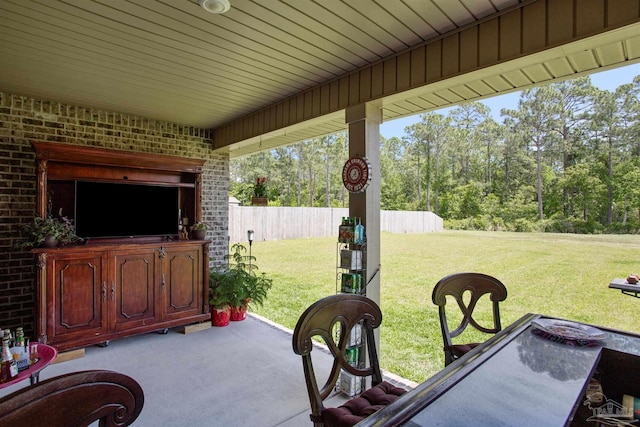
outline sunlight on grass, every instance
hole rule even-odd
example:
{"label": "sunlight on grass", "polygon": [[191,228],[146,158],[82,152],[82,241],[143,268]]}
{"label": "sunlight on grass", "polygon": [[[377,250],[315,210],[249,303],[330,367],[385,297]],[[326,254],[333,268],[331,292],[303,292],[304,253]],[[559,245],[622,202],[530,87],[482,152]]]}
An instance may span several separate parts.
{"label": "sunlight on grass", "polygon": [[[443,368],[442,342],[436,306],[431,302],[431,292],[436,282],[448,274],[465,271],[481,272],[499,278],[508,288],[508,299],[500,305],[503,328],[527,313],[539,313],[629,331],[640,332],[640,316],[636,315],[640,301],[608,288],[611,279],[640,272],[640,236],[582,235],[446,231],[432,234],[381,234],[381,306],[384,318],[381,328],[381,345],[380,354],[382,368],[419,383]],[[292,330],[301,313],[316,300],[336,292],[336,243],[333,237],[281,241],[253,242],[253,251],[260,269],[274,279],[273,287],[263,308],[253,307],[257,313]],[[490,314],[486,309],[482,318],[490,323]],[[485,339],[480,335],[470,339]]]}

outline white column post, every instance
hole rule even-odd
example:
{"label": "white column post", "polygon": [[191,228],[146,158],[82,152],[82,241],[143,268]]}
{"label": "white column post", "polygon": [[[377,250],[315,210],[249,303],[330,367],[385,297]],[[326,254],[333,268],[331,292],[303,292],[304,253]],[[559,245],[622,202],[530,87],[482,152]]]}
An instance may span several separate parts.
{"label": "white column post", "polygon": [[349,216],[361,217],[364,225],[367,239],[367,250],[366,255],[367,277],[363,278],[368,283],[366,291],[367,297],[380,304],[380,163],[380,134],[379,127],[382,122],[382,112],[380,108],[370,104],[360,104],[346,110],[345,119],[349,127],[349,157],[362,156],[368,160],[371,166],[371,180],[365,191],[360,193],[350,193],[349,200]]}

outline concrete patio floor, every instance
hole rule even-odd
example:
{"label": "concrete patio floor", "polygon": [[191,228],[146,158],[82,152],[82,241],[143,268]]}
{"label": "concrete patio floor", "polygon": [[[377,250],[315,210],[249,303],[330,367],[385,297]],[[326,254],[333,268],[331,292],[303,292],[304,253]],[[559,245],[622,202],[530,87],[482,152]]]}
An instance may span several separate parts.
{"label": "concrete patio floor", "polygon": [[[290,331],[257,316],[249,315],[245,321],[233,322],[227,327],[213,327],[184,335],[183,328],[172,328],[167,334],[151,333],[113,341],[106,347],[92,346],[86,348],[84,357],[53,364],[44,369],[40,375],[40,381],[59,375],[82,370],[103,369],[116,371],[130,376],[140,383],[145,393],[145,403],[141,414],[134,426],[191,426],[279,426],[284,427],[311,426],[308,414],[310,409],[300,357],[292,351]],[[319,378],[326,378],[332,358],[319,347],[313,350],[315,368]],[[0,390],[0,397],[28,386],[28,380]],[[345,398],[339,394],[326,401],[326,406],[338,406]],[[413,385],[390,375],[389,380],[408,389]]]}

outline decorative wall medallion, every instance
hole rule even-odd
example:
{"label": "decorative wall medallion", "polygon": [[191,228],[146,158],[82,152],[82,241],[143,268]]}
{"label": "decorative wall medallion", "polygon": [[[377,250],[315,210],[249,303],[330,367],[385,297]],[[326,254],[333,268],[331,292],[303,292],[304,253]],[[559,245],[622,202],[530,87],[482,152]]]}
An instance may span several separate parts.
{"label": "decorative wall medallion", "polygon": [[356,156],[347,160],[343,168],[342,176],[343,184],[348,191],[352,193],[357,193],[364,192],[368,186],[371,179],[371,166],[369,162],[365,157]]}

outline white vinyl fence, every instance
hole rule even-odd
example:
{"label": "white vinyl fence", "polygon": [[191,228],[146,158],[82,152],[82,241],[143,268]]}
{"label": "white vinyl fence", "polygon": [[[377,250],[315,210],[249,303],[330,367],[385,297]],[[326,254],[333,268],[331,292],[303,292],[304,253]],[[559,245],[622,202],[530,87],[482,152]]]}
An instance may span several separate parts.
{"label": "white vinyl fence", "polygon": [[[348,208],[271,207],[242,206],[229,204],[229,234],[231,243],[247,241],[247,230],[255,230],[254,241],[282,240],[287,239],[337,236],[341,218],[349,215]],[[426,233],[443,231],[443,219],[431,212],[421,211],[383,211],[381,213],[381,230],[393,233]]]}

